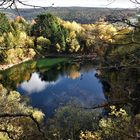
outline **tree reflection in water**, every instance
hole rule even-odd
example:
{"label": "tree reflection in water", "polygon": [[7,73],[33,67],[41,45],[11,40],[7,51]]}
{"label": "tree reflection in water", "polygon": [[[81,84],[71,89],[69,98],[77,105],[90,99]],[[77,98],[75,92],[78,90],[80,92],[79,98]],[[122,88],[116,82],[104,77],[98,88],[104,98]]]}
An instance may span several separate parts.
{"label": "tree reflection in water", "polygon": [[131,115],[136,115],[140,113],[139,107],[140,103],[139,98],[140,100],[139,90],[140,92],[140,69],[133,68],[129,69],[124,69],[117,71],[112,71],[103,69],[96,71],[94,65],[90,62],[84,62],[58,63],[54,65],[46,67],[37,67],[37,62],[31,62],[29,63],[24,63],[21,65],[0,73],[0,82],[8,89],[16,89],[21,92],[22,95],[27,95],[31,100],[31,104],[35,107],[40,108],[46,114],[47,120],[46,132],[50,139],[63,139],[67,138],[72,139],[78,139],[81,130],[84,131],[88,130],[91,131],[98,130],[99,126],[99,119],[102,117],[107,115],[110,110],[108,107],[102,109],[92,110],[86,110],[82,109],[86,106],[91,108],[100,104],[108,102],[112,102],[118,101],[122,102],[125,101],[125,106],[122,104],[117,105],[117,109],[124,107]]}

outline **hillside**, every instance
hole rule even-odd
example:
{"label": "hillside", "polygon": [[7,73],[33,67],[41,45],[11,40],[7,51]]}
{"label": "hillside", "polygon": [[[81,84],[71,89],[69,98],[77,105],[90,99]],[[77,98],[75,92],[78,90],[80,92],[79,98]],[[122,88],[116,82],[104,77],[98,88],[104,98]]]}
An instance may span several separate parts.
{"label": "hillside", "polygon": [[[34,9],[19,9],[20,14],[27,20],[31,20],[35,17],[40,13],[50,13],[55,15],[65,20],[74,21],[81,23],[93,23],[98,20],[99,20],[100,17],[108,17],[110,16],[119,18],[128,17],[135,17],[137,13],[137,10],[135,9],[118,9],[100,8],[95,8],[77,7],[51,7],[47,8],[46,6],[46,9],[40,9],[42,8]],[[10,18],[14,18],[18,15],[16,11],[9,9],[5,10],[1,9],[0,11],[3,12],[5,12]]]}

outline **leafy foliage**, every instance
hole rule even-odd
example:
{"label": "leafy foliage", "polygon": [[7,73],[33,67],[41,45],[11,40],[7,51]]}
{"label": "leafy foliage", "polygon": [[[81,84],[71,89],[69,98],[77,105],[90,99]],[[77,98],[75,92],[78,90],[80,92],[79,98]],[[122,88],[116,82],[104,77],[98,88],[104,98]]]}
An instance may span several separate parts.
{"label": "leafy foliage", "polygon": [[9,20],[8,22],[11,30],[4,33],[0,36],[0,46],[1,44],[0,50],[0,54],[2,61],[0,61],[6,63],[11,64],[15,64],[19,62],[28,58],[32,58],[34,57],[36,53],[33,49],[33,42],[32,38],[28,36],[28,29],[27,29],[29,25],[28,24],[23,18],[19,17],[17,17],[13,22],[12,20],[9,24]]}
{"label": "leafy foliage", "polygon": [[47,127],[48,132],[47,133],[48,137],[51,139],[55,139],[59,138],[64,139],[79,139],[78,136],[79,138],[80,131],[91,130],[94,128],[92,127],[96,128],[97,126],[98,119],[99,115],[98,111],[87,111],[83,109],[79,109],[71,106],[67,106],[60,108],[57,110],[54,118],[50,119],[49,120]]}
{"label": "leafy foliage", "polygon": [[[9,23],[11,30],[5,33],[0,36],[0,42],[1,46],[0,53],[1,59],[6,63],[14,63],[21,60],[25,59],[27,57],[32,58],[36,55],[37,56],[43,56],[50,53],[61,54],[59,53],[88,54],[96,53],[102,58],[104,58],[104,61],[107,61],[107,63],[112,65],[116,64],[121,65],[129,65],[133,63],[139,63],[139,29],[135,30],[133,28],[127,27],[123,28],[119,25],[111,24],[103,20],[97,22],[93,24],[80,24],[73,22],[65,21],[53,15],[49,14],[41,14],[36,17],[33,23],[29,23],[22,18],[23,17],[18,17],[14,20]],[[13,57],[8,57],[12,50],[15,55],[15,61],[13,61]]]}
{"label": "leafy foliage", "polygon": [[65,50],[66,46],[65,42],[66,36],[65,36],[67,33],[66,29],[65,29],[59,24],[58,19],[54,16],[50,14],[41,14],[40,16],[39,14],[35,20],[35,24],[32,26],[31,33],[33,36],[38,37],[43,36],[45,38],[49,39],[51,43],[51,45],[50,52],[55,51],[55,45],[58,43],[61,47],[63,51]]}
{"label": "leafy foliage", "polygon": [[[104,21],[100,21],[93,24],[86,25],[79,24],[75,22],[64,21],[50,14],[44,14],[38,15],[34,22],[29,23],[21,17],[18,17],[14,20],[9,22],[5,15],[1,13],[0,24],[0,52],[1,60],[6,63],[15,64],[27,58],[32,58],[36,55],[40,54],[44,56],[47,53],[68,53],[89,54],[96,53],[109,65],[124,65],[139,64],[140,52],[139,46],[140,28],[135,29],[128,27],[122,28]],[[122,108],[116,108],[115,106],[111,106],[111,111],[106,117],[100,118],[101,117],[98,113],[92,112],[66,106],[56,111],[54,118],[48,121],[47,132],[46,132],[50,139],[64,138],[74,139],[78,139],[79,135],[81,140],[85,139],[87,140],[102,139],[106,140],[111,139],[111,140],[122,139],[139,139],[139,114],[129,114],[129,111]],[[43,113],[27,105],[27,102],[22,102],[22,98],[18,92],[6,90],[1,84],[0,87],[0,107],[1,111],[0,120],[0,139],[8,139],[12,138],[17,139],[29,138],[33,139],[35,136],[39,139],[43,137],[38,132],[37,128],[34,129],[32,126],[37,126],[33,123],[39,123],[43,118]],[[29,65],[23,64],[22,67],[13,69],[8,71],[8,75],[0,75],[0,80],[5,78],[5,83],[11,84],[8,88],[12,85],[14,89],[23,79],[29,81],[31,74],[36,69],[42,68],[43,69],[40,73],[42,80],[54,81],[57,78],[59,71],[62,72],[60,66],[56,67],[52,73],[49,68],[45,71],[42,67],[50,66],[66,60],[64,58],[56,61],[44,60],[40,60],[39,62],[31,61]],[[136,89],[131,88],[135,85],[137,89],[139,85],[139,79],[135,78],[136,82],[132,80],[128,83],[124,82],[129,80],[128,75],[126,80],[122,78],[126,75],[122,75],[120,79],[113,72],[108,79],[114,85],[118,87],[114,90],[117,94],[113,93],[112,98],[125,98],[126,95],[120,96],[123,93],[121,89],[125,89],[129,91],[129,98],[134,95],[130,94]],[[70,65],[68,73],[69,78],[75,79],[80,76],[79,69],[81,65]],[[103,87],[105,91],[105,81]],[[7,117],[2,117],[3,113]],[[139,27],[139,21],[136,25]],[[115,79],[119,79],[116,83]],[[28,67],[30,70],[26,71]],[[15,115],[19,114],[18,117]],[[111,86],[112,90],[113,86]]]}
{"label": "leafy foliage", "polygon": [[4,13],[0,13],[0,36],[4,33],[5,33],[9,31],[10,31],[10,24],[8,20],[8,19]]}
{"label": "leafy foliage", "polygon": [[[137,139],[139,137],[138,134],[140,129],[139,122],[140,121],[137,116],[139,115],[134,116],[136,117],[131,117],[125,110],[121,108],[118,111],[115,106],[111,106],[111,112],[107,118],[102,118],[99,122],[99,127],[100,127],[97,131],[93,132],[88,131],[84,132],[81,132],[80,137],[81,140],[85,139],[88,140],[98,140],[102,139],[105,140],[109,139],[113,140],[128,139]],[[135,124],[135,127],[132,126]],[[137,124],[135,123],[133,122],[137,122]]]}
{"label": "leafy foliage", "polygon": [[[0,116],[0,139],[7,139],[5,140],[15,139],[20,140],[18,139],[28,138],[29,140],[29,135],[31,140],[35,135],[37,135],[37,139],[42,137],[36,126],[35,122],[37,123],[41,123],[39,122],[43,120],[44,114],[40,111],[29,106],[27,106],[26,102],[22,102],[22,99],[19,93],[15,91],[7,91],[1,84],[0,87],[0,95],[1,93],[0,100],[0,107],[1,111]],[[33,120],[35,119],[36,120],[36,121]],[[30,118],[35,118],[33,119]],[[31,116],[33,117],[30,117]]]}

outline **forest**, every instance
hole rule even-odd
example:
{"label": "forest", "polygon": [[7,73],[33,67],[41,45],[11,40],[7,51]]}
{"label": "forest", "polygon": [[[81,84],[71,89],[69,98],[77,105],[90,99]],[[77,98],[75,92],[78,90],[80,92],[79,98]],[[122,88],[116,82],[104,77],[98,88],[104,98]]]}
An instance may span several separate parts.
{"label": "forest", "polygon": [[0,26],[1,30],[0,33],[1,34],[0,41],[1,45],[0,50],[1,63],[6,64],[13,64],[26,59],[31,58],[38,57],[47,56],[47,54],[57,54],[55,55],[64,54],[87,55],[92,54],[96,54],[110,65],[116,64],[119,66],[137,64],[139,63],[139,18],[135,26],[133,27],[130,22],[129,26],[129,21],[125,20],[123,24],[113,24],[107,21],[102,18],[94,24],[81,24],[74,22],[76,21],[71,22],[62,20],[62,19],[51,14],[42,14],[38,15],[35,19],[30,22],[26,21],[23,17],[18,16],[13,20],[9,20],[4,13],[1,13],[1,18]]}
{"label": "forest", "polygon": [[[25,13],[23,9],[18,9],[20,14],[14,18],[9,18],[6,13],[7,11],[11,14],[12,8],[5,11],[2,8],[0,15],[0,140],[6,140],[68,140],[136,140],[140,139],[140,108],[139,110],[140,101],[140,25],[139,10],[132,9],[122,10],[119,12],[115,9],[109,10],[102,8],[94,9],[102,14],[93,15],[93,8],[80,8],[76,11],[71,6],[68,11],[66,8],[48,8],[48,12],[42,12],[41,7],[35,14],[33,9],[28,9]],[[98,88],[99,92],[103,92],[103,97],[105,101],[92,103],[90,92],[95,92],[92,88]],[[45,103],[41,105],[42,98],[46,98]],[[31,80],[34,78],[41,80],[39,81]],[[29,83],[33,84],[29,88],[27,87]],[[95,79],[91,83],[91,77]],[[138,1],[131,1],[139,4]],[[99,100],[96,94],[95,99]],[[129,20],[133,17],[134,21]],[[6,4],[4,0],[2,4]],[[107,14],[103,13],[107,10]],[[39,104],[36,100],[40,100]],[[26,91],[23,90],[26,86]],[[83,80],[88,79],[86,82]]]}
{"label": "forest", "polygon": [[[71,21],[75,21],[82,24],[90,24],[94,23],[99,20],[100,17],[104,17],[108,18],[109,16],[118,18],[122,19],[123,18],[128,18],[135,17],[138,13],[139,15],[139,11],[137,8],[129,9],[118,8],[114,8],[108,9],[110,8],[90,7],[47,7],[43,8],[37,8],[39,9],[29,8],[28,9],[20,8],[19,11],[20,15],[27,20],[31,20],[35,18],[35,17],[41,13],[50,13],[56,16],[62,18],[60,19]],[[11,19],[12,19],[19,15],[15,10],[7,9],[0,9],[0,11],[4,13]]]}

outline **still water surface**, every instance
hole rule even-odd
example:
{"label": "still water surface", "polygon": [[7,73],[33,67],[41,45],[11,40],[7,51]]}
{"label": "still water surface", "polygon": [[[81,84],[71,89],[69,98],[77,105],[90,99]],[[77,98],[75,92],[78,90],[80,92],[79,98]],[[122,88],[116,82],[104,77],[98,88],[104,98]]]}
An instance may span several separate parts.
{"label": "still water surface", "polygon": [[[22,64],[0,72],[0,81],[7,89],[12,90],[17,90],[22,94],[23,100],[26,100],[29,104],[38,109],[42,111],[45,115],[45,128],[47,135],[50,139],[55,140],[55,137],[60,136],[65,140],[69,139],[78,140],[81,131],[89,130],[93,131],[97,129],[99,125],[99,118],[107,117],[110,110],[107,103],[109,103],[109,106],[114,105],[114,103],[118,103],[117,105],[115,104],[117,108],[125,108],[132,116],[140,113],[140,68],[128,68],[117,70],[103,69],[97,70],[96,67],[97,67],[93,61],[74,61],[62,59],[44,59],[36,61],[31,61]],[[98,107],[98,105],[103,107],[96,109],[88,109],[86,108]]]}
{"label": "still water surface", "polygon": [[80,107],[87,107],[92,108],[90,107],[97,106],[109,102],[119,101],[128,102],[131,104],[131,111],[136,114],[140,112],[139,106],[140,104],[139,99],[140,93],[139,95],[140,87],[140,69],[138,68],[123,69],[118,71],[111,71],[107,69],[97,70],[96,69],[97,66],[91,61],[79,61],[77,62],[61,58],[57,59],[43,59],[36,61],[30,61],[26,63],[21,64],[4,71],[0,71],[0,81],[7,89],[19,91],[24,97],[29,99],[29,104],[43,111],[47,118],[52,117],[59,108],[69,105]]}
{"label": "still water surface", "polygon": [[[29,97],[32,106],[40,109],[45,113],[46,117],[49,117],[53,115],[54,111],[60,107],[67,105],[75,105],[79,107],[90,107],[104,103],[106,100],[102,87],[102,83],[100,81],[96,76],[96,71],[94,67],[96,67],[94,65],[90,64],[70,63],[72,64],[62,64],[56,65],[50,68],[50,70],[45,69],[43,72],[39,71],[34,71],[31,75],[29,81],[25,80],[20,83],[17,87],[17,90],[23,95],[25,95]],[[57,73],[53,72],[57,70]]]}

